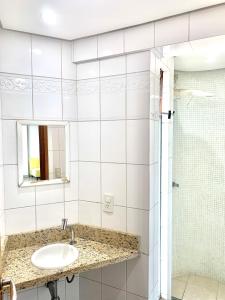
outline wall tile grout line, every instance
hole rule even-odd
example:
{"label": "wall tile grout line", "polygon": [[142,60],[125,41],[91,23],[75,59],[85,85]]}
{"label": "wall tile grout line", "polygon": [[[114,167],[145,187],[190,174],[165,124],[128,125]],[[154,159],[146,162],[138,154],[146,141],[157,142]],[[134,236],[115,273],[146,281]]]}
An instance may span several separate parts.
{"label": "wall tile grout line", "polygon": [[103,286],[105,286],[110,287],[119,291],[123,291],[127,293],[147,300],[147,298],[142,296],[141,295],[126,291],[126,289],[121,289],[117,287],[110,285],[106,283],[103,283],[100,281],[88,278],[84,276],[79,276],[82,278],[83,278],[88,281],[99,283]]}
{"label": "wall tile grout line", "polygon": [[[101,90],[101,64],[99,59],[98,62],[98,76],[99,94],[99,107],[100,125],[100,141],[99,139],[100,146],[99,144],[100,150],[100,223],[102,228],[102,224],[103,204],[104,206],[103,202],[104,200],[102,194],[102,123],[101,118],[102,120],[101,114],[102,116]],[[102,269],[101,267],[100,272],[101,287],[100,292],[100,300],[102,300],[103,296],[103,289],[102,280],[103,274]],[[97,56],[98,58],[99,48],[99,38],[97,35]]]}
{"label": "wall tile grout line", "polygon": [[[89,77],[81,79],[70,79],[62,77],[54,77],[39,75],[38,76],[33,74],[23,74],[4,72],[0,72],[0,75],[10,76],[14,76],[31,77],[44,79],[51,80],[49,79],[59,80],[76,81],[86,81],[97,80],[100,78],[98,77]],[[102,76],[99,76],[103,79],[108,79],[112,77],[120,77],[128,75],[134,75],[146,73],[151,73],[153,72],[147,69],[145,70],[144,70],[133,72],[121,73]],[[147,50],[146,50],[142,52],[147,52]],[[33,67],[32,68],[33,70]]]}
{"label": "wall tile grout line", "polygon": [[31,39],[31,50],[30,48],[31,54],[31,83],[32,87],[31,85],[32,93],[32,119],[34,119],[34,91],[33,93],[34,88],[33,75],[33,42],[32,33],[30,37]]}
{"label": "wall tile grout line", "polygon": [[[102,222],[103,216],[102,217],[103,212],[103,208],[104,204],[103,202],[104,200],[102,192],[103,192],[102,189],[102,120],[101,122],[102,116],[102,106],[101,87],[101,75],[100,77],[101,71],[101,64],[99,59],[98,61],[98,75],[99,93],[99,113],[100,119],[99,123],[100,129],[99,148],[100,154],[100,191],[100,222],[102,228],[102,226],[103,220]],[[97,52],[98,50],[98,38],[97,40]],[[101,278],[102,276],[102,269],[101,271]],[[97,55],[98,57],[98,52]],[[102,293],[102,291],[100,292]],[[101,295],[102,298],[102,294]]]}
{"label": "wall tile grout line", "polygon": [[[126,193],[125,191],[126,199],[126,232],[127,230],[127,205],[128,201],[127,196],[127,172],[128,174],[127,165],[127,103],[128,99],[127,94],[127,76],[126,74],[125,89],[125,156],[126,170],[125,174],[126,180]],[[125,55],[125,68],[127,74],[127,55]],[[123,35],[124,39],[124,45],[125,43],[125,35]]]}
{"label": "wall tile grout line", "polygon": [[[61,86],[61,102],[62,116],[62,120],[64,120],[64,113],[63,96],[63,66],[62,68],[63,60],[62,54],[63,52],[63,42],[61,39],[60,44],[60,64],[61,80],[60,82]],[[66,187],[64,182],[63,184],[63,218],[66,218],[66,204],[65,200],[66,196]],[[70,168],[71,170],[71,166],[70,164]]]}
{"label": "wall tile grout line", "polygon": [[[127,159],[127,122],[127,114],[128,101],[127,92],[127,54],[125,57],[126,81],[125,92],[125,119],[126,117],[125,124],[125,152],[126,170],[125,175],[126,179],[125,183],[126,183],[126,221],[126,231],[128,231],[128,206],[128,180],[127,175],[128,177]],[[126,277],[125,285],[125,289],[126,293],[125,295],[125,299],[127,299],[127,289],[128,273],[127,266],[128,262],[125,262],[125,279]],[[124,52],[125,50],[125,31],[123,35],[124,45]]]}
{"label": "wall tile grout line", "polygon": [[80,171],[79,154],[79,144],[78,146],[79,130],[78,125],[79,125],[77,120],[78,120],[79,105],[78,104],[78,94],[77,77],[77,64],[76,67],[76,132],[77,136],[76,143],[77,144],[76,147],[78,153],[77,154],[77,170],[78,180],[77,185],[78,193],[78,222],[80,222],[80,193],[79,189],[80,175]]}

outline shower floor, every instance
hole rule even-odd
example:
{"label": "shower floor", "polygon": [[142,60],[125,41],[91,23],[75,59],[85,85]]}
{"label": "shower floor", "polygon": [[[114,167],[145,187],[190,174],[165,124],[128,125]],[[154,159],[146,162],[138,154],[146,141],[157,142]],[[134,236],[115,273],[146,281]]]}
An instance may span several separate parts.
{"label": "shower floor", "polygon": [[194,275],[190,275],[188,276],[184,276],[174,277],[172,281],[172,300],[225,300],[225,284],[223,284],[217,281],[204,277]]}

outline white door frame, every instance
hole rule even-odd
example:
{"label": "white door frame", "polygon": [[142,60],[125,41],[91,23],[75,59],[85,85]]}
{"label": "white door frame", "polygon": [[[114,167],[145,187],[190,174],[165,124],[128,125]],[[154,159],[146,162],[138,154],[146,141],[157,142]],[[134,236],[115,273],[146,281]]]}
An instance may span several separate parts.
{"label": "white door frame", "polygon": [[173,69],[169,68],[162,63],[161,70],[164,72],[163,75],[162,108],[161,127],[161,193],[160,197],[161,207],[160,228],[161,236],[161,248],[160,271],[161,293],[161,297],[166,300],[171,300],[171,273],[172,251],[172,181],[172,155],[171,151],[172,139],[172,134],[173,116],[168,120],[168,112],[169,110],[173,111],[172,107],[173,101]]}

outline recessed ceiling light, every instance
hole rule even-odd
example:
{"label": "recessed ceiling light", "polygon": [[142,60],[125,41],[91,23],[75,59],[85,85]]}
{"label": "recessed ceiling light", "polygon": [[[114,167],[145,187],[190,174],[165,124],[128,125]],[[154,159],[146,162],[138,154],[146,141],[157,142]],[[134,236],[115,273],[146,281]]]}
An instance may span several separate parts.
{"label": "recessed ceiling light", "polygon": [[48,25],[56,25],[57,21],[57,17],[56,13],[51,9],[49,8],[43,8],[41,14],[43,22],[47,24]]}

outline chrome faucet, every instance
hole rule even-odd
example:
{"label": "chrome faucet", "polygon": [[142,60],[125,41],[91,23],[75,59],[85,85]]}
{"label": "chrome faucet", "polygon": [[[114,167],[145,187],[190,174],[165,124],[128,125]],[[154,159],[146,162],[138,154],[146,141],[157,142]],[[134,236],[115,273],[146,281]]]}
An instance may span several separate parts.
{"label": "chrome faucet", "polygon": [[71,236],[70,245],[72,245],[76,244],[74,230],[72,226],[68,226],[68,219],[64,218],[62,220],[62,230],[65,230],[69,227],[71,231]]}
{"label": "chrome faucet", "polygon": [[64,218],[62,220],[62,230],[66,230],[66,229],[68,225],[68,219]]}

